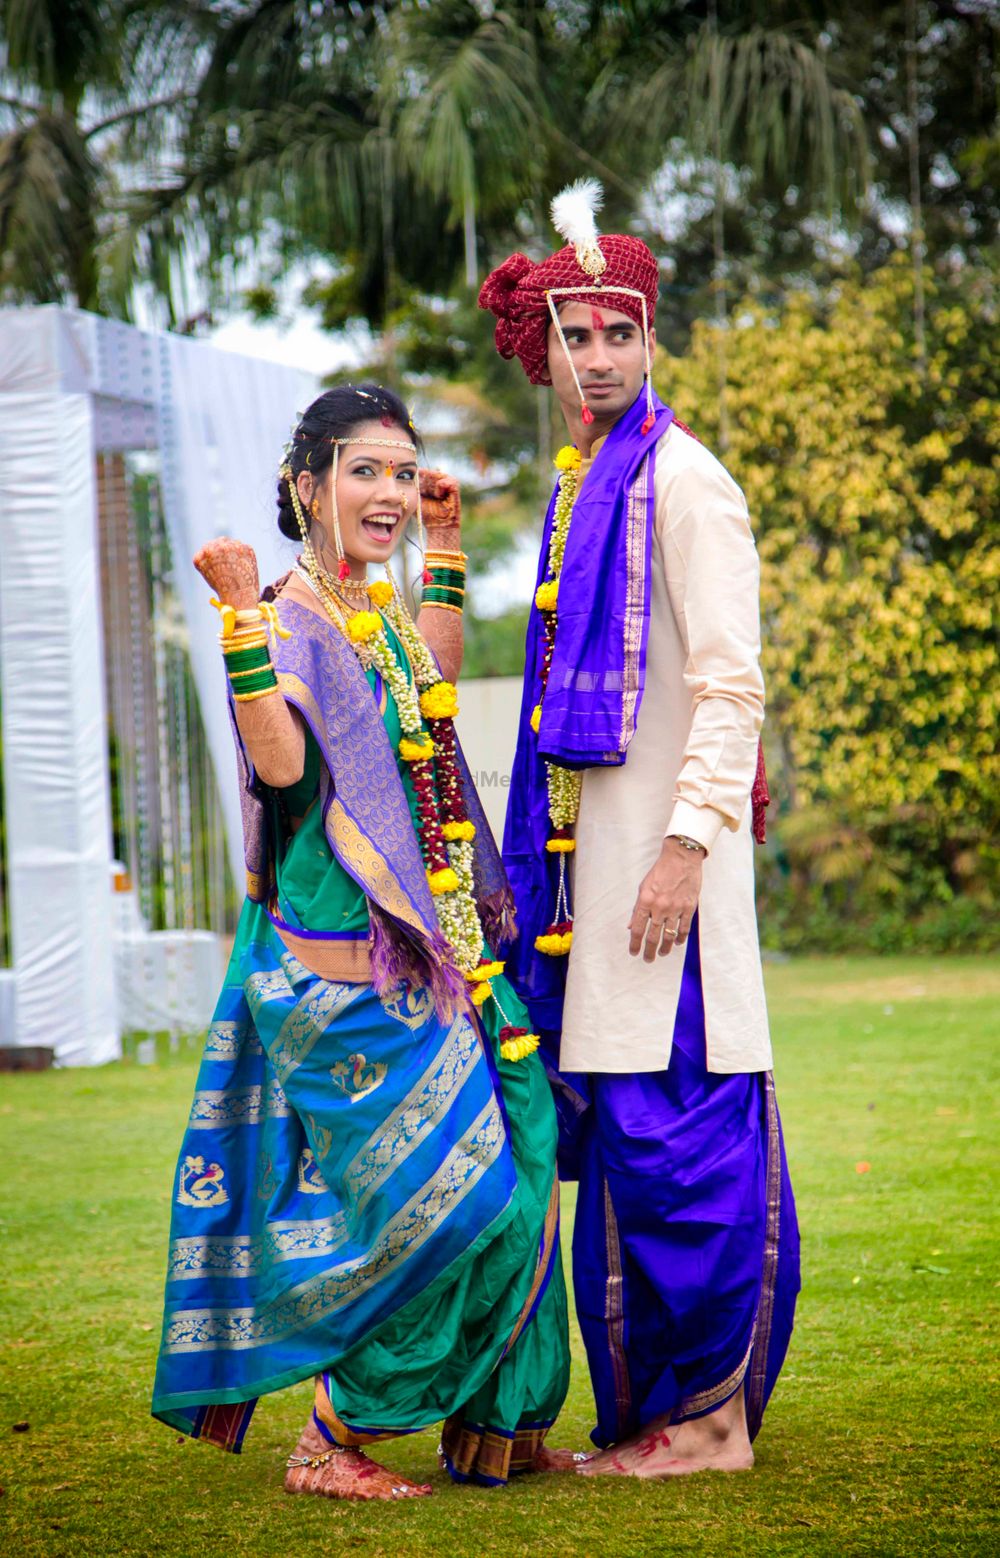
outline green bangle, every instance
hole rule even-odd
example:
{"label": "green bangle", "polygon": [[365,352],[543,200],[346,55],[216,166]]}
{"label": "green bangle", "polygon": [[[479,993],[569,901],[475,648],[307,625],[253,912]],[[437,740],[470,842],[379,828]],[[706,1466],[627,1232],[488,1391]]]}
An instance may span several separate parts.
{"label": "green bangle", "polygon": [[465,585],[465,574],[456,570],[446,569],[440,569],[432,567],[429,571],[432,577],[429,583],[434,585],[447,586],[464,589]]}
{"label": "green bangle", "polygon": [[260,646],[251,649],[232,651],[224,654],[224,661],[228,672],[238,672],[253,669],[262,669],[271,664],[268,646]]}
{"label": "green bangle", "polygon": [[253,671],[250,675],[241,676],[234,682],[231,678],[230,683],[234,695],[250,693],[277,687],[277,679],[273,667],[269,665],[265,668]]}
{"label": "green bangle", "polygon": [[425,588],[420,602],[424,605],[439,604],[443,603],[460,607],[464,606],[464,592],[432,586]]}

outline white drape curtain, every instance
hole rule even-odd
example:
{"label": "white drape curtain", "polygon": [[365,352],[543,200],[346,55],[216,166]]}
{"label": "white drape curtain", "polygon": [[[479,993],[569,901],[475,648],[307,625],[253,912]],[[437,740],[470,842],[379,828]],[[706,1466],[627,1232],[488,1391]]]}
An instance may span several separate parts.
{"label": "white drape curtain", "polygon": [[15,980],[16,1044],[52,1046],[61,1064],[95,1064],[119,1053],[112,950],[110,795],[94,459],[101,448],[142,446],[151,432],[158,438],[164,509],[174,560],[175,584],[187,617],[193,671],[226,818],[229,853],[239,891],[244,881],[240,821],[215,613],[189,559],[206,539],[221,533],[248,539],[259,550],[262,584],[289,568],[294,549],[276,532],[274,492],[283,444],[317,386],[309,374],[220,351],[205,343],[145,333],[71,310],[49,307],[0,312],[0,630],[7,855]]}
{"label": "white drape curtain", "polygon": [[283,448],[300,412],[316,394],[315,380],[296,370],[219,351],[204,343],[164,335],[160,340],[160,441],[165,512],[175,564],[175,582],[189,624],[191,661],[224,808],[231,863],[238,888],[244,879],[239,799],[235,784],[232,740],[225,704],[225,680],[217,643],[218,617],[209,604],[210,592],[189,561],[205,541],[220,534],[236,536],[255,546],[262,586],[288,570],[294,560],[295,546],[281,537],[276,524],[276,484]]}
{"label": "white drape curtain", "polygon": [[0,394],[0,668],[3,680],[3,747],[8,878],[15,980],[15,1042],[50,1047],[63,1064],[97,1064],[119,1054],[111,940],[110,801],[90,396],[49,392]]}

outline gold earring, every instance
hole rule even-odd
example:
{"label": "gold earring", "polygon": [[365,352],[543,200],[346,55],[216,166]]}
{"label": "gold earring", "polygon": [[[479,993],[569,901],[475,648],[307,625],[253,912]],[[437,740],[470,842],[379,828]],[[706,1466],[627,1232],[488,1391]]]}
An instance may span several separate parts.
{"label": "gold earring", "polygon": [[401,512],[405,515],[408,509],[409,504],[409,500],[408,496],[404,494],[401,498]]}
{"label": "gold earring", "polygon": [[313,519],[318,521],[319,517],[319,509],[318,498],[314,497],[310,505],[309,511]]}

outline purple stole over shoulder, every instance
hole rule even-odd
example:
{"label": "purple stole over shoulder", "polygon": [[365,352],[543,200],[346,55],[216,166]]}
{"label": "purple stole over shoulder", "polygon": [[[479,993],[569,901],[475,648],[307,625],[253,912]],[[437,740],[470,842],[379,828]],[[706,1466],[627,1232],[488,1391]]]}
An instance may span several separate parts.
{"label": "purple stole over shoulder", "polygon": [[[523,699],[504,838],[503,858],[514,895],[521,935],[508,961],[508,968],[537,1028],[560,1028],[567,959],[550,957],[534,949],[534,940],[551,918],[558,874],[558,857],[545,850],[549,829],[545,758],[570,768],[623,765],[635,730],[643,694],[649,625],[656,443],[673,421],[673,412],[654,396],[655,425],[645,436],[641,431],[646,410],[644,391],[612,430],[599,451],[574,506],[559,585],[557,634],[537,739],[529,722],[539,695],[544,644],[541,615],[534,606],[529,617]],[[538,582],[545,578],[558,486],[550,502],[543,534]]]}
{"label": "purple stole over shoulder", "polygon": [[[281,693],[300,712],[318,744],[323,764],[320,795],[326,838],[336,859],[362,888],[370,904],[372,984],[381,992],[404,980],[418,987],[429,987],[443,1015],[464,1004],[466,985],[439,927],[419,845],[394,754],[371,687],[352,649],[332,625],[304,606],[277,598],[281,623],[292,635],[271,648]],[[492,948],[513,936],[512,899],[497,849],[463,757],[459,751],[468,815],[476,828],[476,900],[487,938]],[[275,877],[265,798],[234,724],[240,780],[248,895],[256,902],[267,902]]]}

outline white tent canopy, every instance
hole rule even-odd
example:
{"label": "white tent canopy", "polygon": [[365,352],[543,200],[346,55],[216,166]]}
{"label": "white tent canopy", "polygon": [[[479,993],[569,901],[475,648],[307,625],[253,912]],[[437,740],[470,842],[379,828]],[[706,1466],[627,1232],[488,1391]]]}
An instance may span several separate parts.
{"label": "white tent canopy", "polygon": [[186,562],[211,535],[238,534],[256,547],[265,581],[287,569],[291,551],[276,532],[274,498],[277,464],[296,416],[317,390],[308,374],[218,350],[205,343],[150,333],[73,310],[44,307],[0,312],[0,644],[8,888],[13,957],[14,1029],[0,1043],[52,1048],[61,1064],[96,1064],[120,1053],[112,947],[112,855],[95,464],[98,451],[157,451],[163,508],[176,568],[175,584],[190,627],[191,665],[224,807],[230,859],[237,882],[242,880],[241,835],[231,749],[205,587]]}

